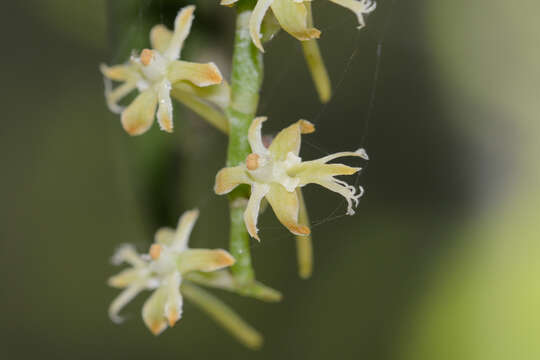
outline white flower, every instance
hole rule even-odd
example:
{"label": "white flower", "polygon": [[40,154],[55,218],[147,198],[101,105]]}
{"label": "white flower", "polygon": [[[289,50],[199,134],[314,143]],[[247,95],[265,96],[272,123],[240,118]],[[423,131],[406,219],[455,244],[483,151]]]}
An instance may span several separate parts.
{"label": "white flower", "polygon": [[[261,27],[263,20],[269,9],[271,9],[273,14],[283,29],[296,38],[302,41],[318,38],[322,32],[310,26],[311,10],[306,4],[313,0],[258,0],[250,20],[250,31],[253,42],[261,51],[264,51],[261,41]],[[362,16],[375,10],[376,4],[371,0],[329,0],[332,2],[349,9],[355,13],[358,19],[360,29],[366,25]],[[239,0],[222,0],[221,5],[230,6]]]}
{"label": "white flower", "polygon": [[282,130],[272,142],[269,148],[265,147],[262,141],[261,130],[265,117],[259,117],[254,119],[249,129],[248,139],[253,152],[247,156],[245,163],[237,166],[224,168],[218,172],[214,189],[217,194],[227,194],[240,184],[247,184],[251,186],[251,195],[244,215],[244,219],[247,229],[251,236],[259,240],[257,222],[261,200],[266,197],[280,222],[296,235],[309,235],[309,227],[298,224],[299,200],[296,189],[311,183],[318,184],[330,190],[341,194],[348,202],[347,215],[354,214],[353,205],[357,205],[363,191],[361,187],[357,189],[343,181],[335,178],[335,176],[356,174],[360,169],[341,164],[327,164],[332,160],[340,157],[351,156],[368,159],[366,152],[362,149],[352,152],[343,152],[332,154],[316,160],[303,162],[299,155],[301,140],[301,134],[311,133],[315,130],[313,124],[305,120],[301,120]]}
{"label": "white flower", "polygon": [[[124,128],[130,135],[139,135],[147,131],[153,124],[157,108],[157,118],[161,129],[171,133],[173,128],[172,117],[173,108],[170,93],[176,83],[180,82],[189,83],[188,87],[206,87],[222,83],[222,75],[214,63],[201,64],[179,60],[184,42],[190,32],[195,6],[187,6],[180,10],[176,18],[174,33],[162,25],[154,26],[150,34],[152,49],[145,49],[138,55],[133,55],[127,64],[109,67],[105,65],[101,65],[101,70],[106,79],[106,100],[112,112],[121,113],[121,121]],[[125,109],[118,105],[119,101],[136,88],[140,93],[133,102]],[[112,90],[111,80],[124,83]],[[198,93],[195,88],[193,92]]]}
{"label": "white flower", "polygon": [[184,275],[193,271],[211,272],[234,264],[234,259],[226,250],[188,249],[188,242],[191,231],[198,217],[198,210],[193,210],[185,213],[180,219],[177,229],[163,228],[156,233],[154,243],[150,248],[149,254],[139,255],[131,245],[124,245],[118,249],[113,258],[113,264],[128,263],[131,267],[110,278],[108,282],[110,286],[124,289],[122,293],[113,301],[109,309],[109,315],[114,322],[121,322],[122,318],[118,315],[121,309],[139,293],[145,289],[154,291],[143,307],[142,312],[143,319],[148,328],[156,335],[160,334],[168,325],[172,326],[180,319],[182,311],[182,298],[180,287]]}

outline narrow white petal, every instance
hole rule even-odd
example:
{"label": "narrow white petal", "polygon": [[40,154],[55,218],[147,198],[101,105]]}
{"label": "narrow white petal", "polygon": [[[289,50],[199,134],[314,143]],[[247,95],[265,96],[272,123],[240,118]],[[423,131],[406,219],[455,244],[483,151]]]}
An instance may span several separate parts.
{"label": "narrow white petal", "polygon": [[109,316],[114,323],[120,323],[124,320],[118,315],[122,308],[140,293],[145,287],[138,283],[130,286],[121,292],[119,296],[114,299],[109,308]]}
{"label": "narrow white petal", "polygon": [[168,80],[164,80],[159,86],[158,95],[158,105],[157,117],[160,128],[164,131],[169,132],[169,133],[173,131],[173,108],[171,99],[170,94],[171,89],[171,85]]}
{"label": "narrow white petal", "polygon": [[262,128],[262,123],[268,119],[265,117],[256,117],[252,122],[249,129],[248,134],[248,140],[250,144],[251,148],[253,152],[260,155],[266,155],[269,151],[264,145],[262,141],[262,136],[261,132]]}
{"label": "narrow white petal", "polygon": [[189,237],[196,222],[198,218],[199,214],[198,209],[194,209],[186,212],[180,217],[178,224],[176,232],[171,248],[177,251],[182,251],[186,249],[188,244]]}
{"label": "narrow white petal", "polygon": [[260,206],[261,201],[268,192],[270,190],[270,186],[265,184],[254,184],[251,188],[251,195],[249,199],[247,207],[244,213],[244,219],[246,227],[250,235],[254,238],[260,241],[260,239],[258,236],[257,222]]}
{"label": "narrow white petal", "polygon": [[174,32],[168,47],[164,54],[169,60],[175,60],[180,58],[181,49],[185,40],[189,34],[194,16],[195,6],[191,5],[185,7],[181,9],[177,16],[175,20],[175,27]]}
{"label": "narrow white petal", "polygon": [[261,52],[265,52],[261,42],[261,36],[262,38],[261,29],[261,25],[265,15],[269,8],[272,4],[274,0],[259,0],[253,10],[250,20],[249,24],[250,34],[253,42]]}

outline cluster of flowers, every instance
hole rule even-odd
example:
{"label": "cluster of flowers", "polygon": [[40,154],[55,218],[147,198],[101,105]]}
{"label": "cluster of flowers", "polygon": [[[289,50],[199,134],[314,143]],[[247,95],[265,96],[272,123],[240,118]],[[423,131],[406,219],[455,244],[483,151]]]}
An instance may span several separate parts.
{"label": "cluster of flowers", "polygon": [[[161,130],[173,132],[173,111],[171,95],[188,106],[193,99],[223,108],[227,106],[229,99],[229,86],[214,63],[202,64],[180,60],[180,54],[194,18],[195,6],[186,6],[177,14],[174,32],[158,24],[150,32],[151,48],[132,55],[127,63],[114,66],[101,65],[101,70],[106,80],[106,100],[111,111],[121,114],[122,127],[131,135],[141,135],[150,128],[156,117]],[[260,241],[257,224],[261,201],[266,198],[280,222],[293,234],[301,236],[309,235],[311,229],[298,221],[301,198],[300,188],[312,183],[320,185],[343,196],[348,203],[347,214],[352,215],[362,193],[362,188],[355,188],[335,176],[356,174],[360,168],[329,162],[340,157],[357,157],[369,159],[363,148],[350,152],[339,152],[316,160],[304,161],[300,158],[301,135],[315,132],[314,125],[307,120],[300,120],[279,132],[268,147],[263,144],[261,130],[266,117],[256,117],[249,128],[248,139],[252,153],[247,156],[244,163],[222,169],[216,174],[215,193],[219,195],[227,194],[240,184],[250,185],[251,193],[244,215],[245,226],[252,237]],[[225,268],[234,264],[235,260],[226,250],[188,249],[188,239],[198,216],[197,209],[185,213],[180,219],[177,229],[163,228],[156,233],[154,242],[146,254],[138,254],[132,245],[122,245],[112,259],[115,264],[128,263],[131,267],[108,279],[111,286],[125,289],[110,306],[109,314],[113,321],[120,322],[119,311],[142,290],[154,290],[143,306],[142,315],[145,323],[155,335],[178,322],[182,312],[182,293],[190,293],[190,282],[233,290],[237,289],[234,280]],[[249,26],[253,43],[262,51],[261,26],[263,21],[273,21],[297,39],[304,41],[320,37],[320,31],[311,26],[311,10],[309,1],[297,0],[259,0],[252,13]],[[360,27],[364,26],[363,15],[375,9],[375,4],[368,0],[329,0],[353,11],[357,15]],[[125,109],[119,102],[133,91],[139,91],[137,96]],[[222,0],[221,5],[232,5],[238,0]],[[122,83],[113,88],[112,81]]]}

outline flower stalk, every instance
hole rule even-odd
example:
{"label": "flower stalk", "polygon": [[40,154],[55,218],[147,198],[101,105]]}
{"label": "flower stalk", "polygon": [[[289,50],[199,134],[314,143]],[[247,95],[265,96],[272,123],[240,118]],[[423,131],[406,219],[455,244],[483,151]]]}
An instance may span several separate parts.
{"label": "flower stalk", "polygon": [[217,322],[226,329],[242,343],[249,348],[256,349],[262,345],[263,339],[259,332],[252,327],[239,317],[231,308],[208,292],[197,286],[188,283],[184,283],[181,288],[183,296],[204,311]]}
{"label": "flower stalk", "polygon": [[[313,269],[313,248],[311,234],[303,236],[296,235],[296,239],[297,259],[299,276],[304,279],[311,277]],[[301,189],[296,189],[299,201],[299,208],[298,223],[309,228],[310,223],[305,201]]]}
{"label": "flower stalk", "polygon": [[[252,42],[249,30],[249,24],[253,8],[256,2],[252,0],[241,0],[236,4],[237,12],[237,18],[232,67],[231,92],[230,104],[226,111],[229,122],[229,141],[227,159],[227,166],[235,166],[243,163],[251,151],[248,139],[248,130],[252,121],[256,114],[263,75],[263,62],[262,55]],[[246,208],[249,195],[249,186],[240,186],[229,194],[230,206],[230,251],[237,261],[231,269],[236,281],[247,289],[254,281],[255,277],[251,262],[250,247],[250,238],[243,221],[243,214]]]}
{"label": "flower stalk", "polygon": [[[301,41],[301,43],[305,59],[321,102],[325,103],[329,101],[332,93],[330,80],[316,39],[309,39],[311,40]],[[313,19],[310,2],[306,2],[305,4],[308,13],[307,18],[307,23],[309,27],[313,26]]]}

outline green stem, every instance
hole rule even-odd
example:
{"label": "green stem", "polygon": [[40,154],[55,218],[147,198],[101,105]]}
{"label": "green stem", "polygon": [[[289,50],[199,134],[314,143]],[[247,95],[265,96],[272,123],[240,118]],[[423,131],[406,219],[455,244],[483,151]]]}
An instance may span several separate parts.
{"label": "green stem", "polygon": [[182,295],[204,311],[217,322],[225,328],[241,342],[249,348],[256,349],[262,345],[263,338],[259,333],[236,314],[232,309],[215,297],[206,291],[194,285],[183,283],[181,289]]}
{"label": "green stem", "polygon": [[[251,152],[247,137],[249,127],[256,113],[259,99],[259,94],[262,83],[263,73],[262,55],[252,43],[249,32],[249,20],[256,1],[250,0],[240,0],[237,4],[237,20],[232,67],[231,98],[230,104],[226,111],[229,122],[229,140],[227,166],[235,166],[245,161],[246,156]],[[249,187],[241,186],[230,193],[230,215],[231,219],[230,240],[230,247],[231,253],[237,260],[231,271],[240,285],[248,286],[253,282],[255,277],[251,262],[250,247],[250,238],[244,225],[243,216],[249,195]]]}

